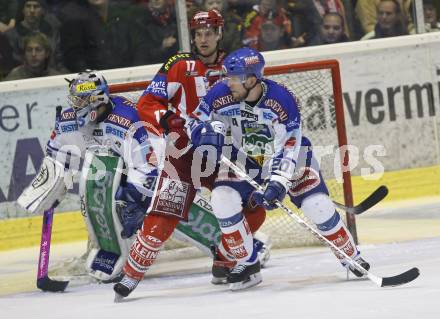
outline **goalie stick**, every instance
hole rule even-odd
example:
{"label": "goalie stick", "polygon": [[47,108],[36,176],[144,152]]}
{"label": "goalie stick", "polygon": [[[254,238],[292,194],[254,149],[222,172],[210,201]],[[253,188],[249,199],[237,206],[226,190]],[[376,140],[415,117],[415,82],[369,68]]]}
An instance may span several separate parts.
{"label": "goalie stick", "polygon": [[[347,263],[348,263],[366,276],[379,287],[384,287],[399,286],[410,282],[416,279],[420,273],[419,269],[415,267],[409,270],[397,275],[389,277],[380,277],[363,268],[363,267],[349,256],[332,242],[319,233],[319,232],[291,210],[279,201],[275,201],[276,205],[283,210],[293,219],[298,223],[305,228],[324,244],[328,246],[339,254],[344,257]],[[224,156],[221,157],[221,162],[230,168],[239,176],[243,178],[258,191],[264,192],[263,187],[256,182],[241,169]]]}
{"label": "goalie stick", "polygon": [[48,277],[48,269],[50,249],[53,216],[54,212],[54,207],[44,211],[43,220],[42,231],[42,235],[40,245],[40,250],[38,267],[37,280],[37,287],[43,291],[57,292],[64,291],[68,285],[69,281],[59,281],[53,280]]}
{"label": "goalie stick", "polygon": [[333,202],[337,207],[351,214],[358,215],[359,215],[366,211],[378,203],[386,197],[388,193],[388,188],[383,185],[378,187],[378,188],[359,204],[353,207],[348,207],[344,205],[334,201]]}

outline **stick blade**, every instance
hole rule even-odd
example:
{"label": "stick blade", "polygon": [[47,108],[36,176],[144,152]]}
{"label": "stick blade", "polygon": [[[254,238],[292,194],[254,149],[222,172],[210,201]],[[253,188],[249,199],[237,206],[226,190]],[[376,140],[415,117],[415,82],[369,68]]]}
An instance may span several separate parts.
{"label": "stick blade", "polygon": [[69,282],[70,281],[59,281],[50,279],[47,275],[45,277],[37,279],[37,286],[40,290],[44,291],[55,292],[61,292],[65,290]]}
{"label": "stick blade", "polygon": [[405,272],[395,276],[389,277],[385,277],[382,279],[382,283],[381,287],[388,287],[399,286],[410,282],[416,279],[420,274],[420,272],[418,268],[415,267]]}
{"label": "stick blade", "polygon": [[352,208],[351,208],[349,212],[355,214],[360,214],[368,210],[372,207],[374,206],[382,200],[388,195],[388,188],[384,185],[379,186],[374,192],[358,205]]}

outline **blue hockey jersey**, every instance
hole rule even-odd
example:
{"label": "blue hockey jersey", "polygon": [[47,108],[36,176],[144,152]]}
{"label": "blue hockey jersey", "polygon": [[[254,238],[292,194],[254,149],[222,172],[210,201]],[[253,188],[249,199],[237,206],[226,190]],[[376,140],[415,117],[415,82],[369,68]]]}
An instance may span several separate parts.
{"label": "blue hockey jersey", "polygon": [[[91,123],[85,124],[83,120],[77,117],[74,111],[70,108],[62,112],[61,116],[56,120],[55,127],[47,144],[46,151],[47,155],[54,158],[61,163],[65,163],[68,152],[70,155],[70,163],[77,167],[69,167],[72,169],[79,169],[79,158],[83,158],[86,150],[97,151],[106,151],[118,156],[121,156],[127,169],[127,181],[136,185],[143,185],[147,176],[156,174],[156,167],[157,163],[152,140],[142,124],[139,120],[135,104],[125,98],[120,96],[112,95],[110,101],[114,107],[105,120],[99,123]],[[158,139],[156,136],[152,139]]]}
{"label": "blue hockey jersey", "polygon": [[194,135],[201,122],[217,120],[223,122],[227,128],[226,141],[256,160],[261,166],[268,165],[271,177],[281,176],[288,180],[292,179],[301,143],[301,134],[300,115],[296,98],[287,88],[269,79],[263,79],[261,83],[263,88],[263,94],[253,107],[245,102],[235,101],[230,90],[225,82],[220,82],[213,86],[200,103],[194,114],[197,119],[188,123],[189,134]]}

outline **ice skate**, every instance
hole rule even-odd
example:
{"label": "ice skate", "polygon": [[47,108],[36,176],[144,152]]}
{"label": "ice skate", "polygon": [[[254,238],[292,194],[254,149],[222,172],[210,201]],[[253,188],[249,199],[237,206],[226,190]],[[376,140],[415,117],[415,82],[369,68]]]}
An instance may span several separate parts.
{"label": "ice skate", "polygon": [[137,286],[140,280],[135,279],[127,276],[125,274],[121,281],[115,284],[113,288],[115,292],[115,300],[114,300],[116,303],[121,302],[123,298],[128,296]]}
{"label": "ice skate", "polygon": [[[354,259],[357,263],[361,265],[364,269],[368,271],[370,268],[370,264],[361,257],[360,256]],[[356,277],[363,277],[364,275],[363,273],[354,267],[348,264],[346,265],[347,269],[351,271]]]}
{"label": "ice skate", "polygon": [[261,268],[260,261],[257,259],[255,263],[252,264],[246,263],[237,264],[230,272],[228,276],[228,281],[230,284],[230,290],[235,291],[245,289],[256,285],[262,282],[262,277],[260,271]]}
{"label": "ice skate", "polygon": [[214,257],[213,261],[212,270],[212,276],[211,283],[215,285],[227,284],[228,282],[227,277],[230,273],[231,269],[235,264],[235,262],[231,261],[222,261],[219,256],[218,252],[218,248],[216,246],[212,246],[211,251]]}

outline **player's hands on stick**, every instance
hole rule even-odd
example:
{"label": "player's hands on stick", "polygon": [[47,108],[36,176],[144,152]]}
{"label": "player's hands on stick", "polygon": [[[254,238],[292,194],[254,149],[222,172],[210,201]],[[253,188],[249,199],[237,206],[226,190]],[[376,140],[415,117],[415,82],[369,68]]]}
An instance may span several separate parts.
{"label": "player's hands on stick", "polygon": [[264,193],[259,191],[255,191],[251,196],[251,206],[262,206],[266,208],[266,210],[272,210],[278,207],[276,203],[278,201],[282,202],[287,192],[285,187],[280,183],[276,181],[269,181],[264,191]]}

